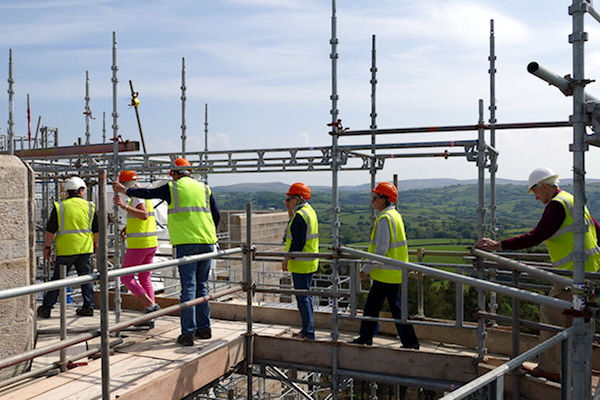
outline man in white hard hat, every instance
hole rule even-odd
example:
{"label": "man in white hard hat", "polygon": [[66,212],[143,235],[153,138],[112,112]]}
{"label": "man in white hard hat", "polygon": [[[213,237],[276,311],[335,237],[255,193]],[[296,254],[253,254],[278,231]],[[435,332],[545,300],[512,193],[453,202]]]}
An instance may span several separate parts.
{"label": "man in white hard hat", "polygon": [[[98,234],[98,223],[94,203],[84,200],[86,185],[80,177],[71,177],[64,183],[64,188],[67,192],[67,198],[61,201],[54,202],[53,208],[46,225],[44,259],[50,260],[53,238],[55,238],[56,261],[51,281],[60,279],[60,265],[66,265],[67,271],[74,265],[79,276],[92,273],[92,255],[97,246]],[[83,300],[82,306],[75,311],[78,316],[93,316],[94,301],[93,296],[93,283],[86,283],[81,285]],[[53,290],[45,293],[42,304],[37,310],[37,317],[42,318],[50,318],[51,310],[58,299],[59,290]]]}
{"label": "man in white hard hat", "polygon": [[[545,241],[554,267],[569,270],[573,270],[573,218],[571,210],[574,204],[574,196],[560,189],[558,175],[549,168],[536,168],[529,176],[527,193],[534,193],[536,199],[546,205],[541,218],[536,227],[530,233],[500,241],[496,241],[489,238],[483,238],[478,241],[476,246],[486,250],[519,250],[535,246]],[[598,233],[600,226],[592,216],[586,206],[584,215],[588,230],[585,235],[585,250],[587,257],[584,269],[588,272],[596,272],[600,267],[600,249],[598,245]],[[560,381],[560,346],[556,345],[551,349],[540,354],[538,367],[530,370],[532,375],[544,377],[556,381]],[[565,327],[571,326],[571,318],[564,315],[561,310],[546,306],[540,306],[540,322]],[[550,292],[551,296],[572,302],[572,294],[569,288],[563,288],[555,284]],[[551,337],[555,334],[541,329],[539,338],[544,341]]]}

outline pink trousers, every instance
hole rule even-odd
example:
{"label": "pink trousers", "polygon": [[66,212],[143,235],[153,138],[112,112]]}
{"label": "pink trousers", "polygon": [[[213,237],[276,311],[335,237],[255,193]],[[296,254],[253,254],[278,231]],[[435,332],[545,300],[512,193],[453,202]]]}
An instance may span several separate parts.
{"label": "pink trousers", "polygon": [[[151,271],[138,273],[139,284],[135,279],[134,275],[121,276],[122,283],[137,297],[141,297],[145,292],[154,303],[154,290],[151,281]],[[122,268],[152,263],[157,247],[150,247],[152,248],[127,249],[123,262]]]}

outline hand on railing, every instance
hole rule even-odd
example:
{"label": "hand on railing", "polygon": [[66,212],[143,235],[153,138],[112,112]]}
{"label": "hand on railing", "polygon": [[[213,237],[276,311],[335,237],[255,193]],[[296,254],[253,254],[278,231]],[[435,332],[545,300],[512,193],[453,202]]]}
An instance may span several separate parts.
{"label": "hand on railing", "polygon": [[475,247],[490,251],[497,250],[501,250],[501,243],[500,241],[496,241],[492,239],[483,237],[485,238],[479,239],[475,245]]}

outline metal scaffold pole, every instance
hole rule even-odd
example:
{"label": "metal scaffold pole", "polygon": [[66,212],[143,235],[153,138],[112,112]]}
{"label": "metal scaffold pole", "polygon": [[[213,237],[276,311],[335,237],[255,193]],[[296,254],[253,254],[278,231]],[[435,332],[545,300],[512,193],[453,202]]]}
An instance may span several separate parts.
{"label": "metal scaffold pole", "polygon": [[[585,275],[585,262],[586,258],[584,240],[584,236],[588,229],[584,222],[585,192],[585,154],[589,146],[585,143],[586,131],[585,97],[584,90],[587,82],[584,76],[584,45],[588,35],[584,30],[584,18],[588,3],[583,0],[574,0],[569,9],[569,13],[572,17],[572,24],[573,32],[569,37],[569,41],[572,45],[573,81],[573,114],[570,118],[573,125],[573,144],[569,147],[573,154],[573,174],[574,206],[573,210],[574,230],[574,264],[573,273],[574,289],[581,294],[574,294],[573,305],[576,310],[581,311],[584,307],[584,299],[583,294]],[[573,322],[576,331],[572,343],[572,375],[573,389],[571,394],[573,399],[589,399],[591,394],[591,345],[587,325],[582,317],[574,317]]]}
{"label": "metal scaffold pole", "polygon": [[[111,68],[112,72],[113,112],[112,111],[113,122],[112,126],[113,132],[113,169],[112,177],[113,181],[118,181],[119,167],[119,150],[118,141],[119,143],[118,124],[118,106],[117,102],[118,96],[118,78],[117,73],[118,69],[117,62],[117,51],[116,32],[113,31],[112,35],[113,39],[112,54],[112,64]],[[114,224],[113,241],[114,255],[113,262],[115,266],[120,266],[120,233],[118,228],[117,219],[119,208],[117,204],[113,205]],[[115,316],[117,324],[120,320],[121,305],[120,292],[120,286],[118,278],[115,281]]]}
{"label": "metal scaffold pole", "polygon": [[8,150],[7,148],[9,154],[14,154],[14,139],[13,141],[14,133],[14,92],[13,64],[12,49],[9,49],[8,80],[7,78],[8,86],[8,107],[7,136],[8,144],[7,142]]}
{"label": "metal scaffold pole", "polygon": [[[496,66],[494,23],[493,18],[490,22],[490,46],[489,65],[490,87],[489,123],[490,137],[490,145],[496,150],[496,134],[495,136],[496,112],[497,108],[496,103],[496,89],[495,85],[496,71]],[[489,167],[490,175],[490,204],[489,208],[490,214],[490,231],[491,237],[495,239],[497,235],[496,220],[496,213],[497,209],[496,202],[496,173],[498,168],[497,161],[497,154],[494,152],[490,152],[490,163]]]}
{"label": "metal scaffold pole", "polygon": [[109,325],[109,305],[108,282],[107,239],[107,215],[106,190],[107,172],[101,168],[98,172],[98,226],[99,234],[97,258],[97,268],[100,275],[100,309],[101,317],[100,321],[101,341],[101,352],[102,358],[101,362],[102,382],[102,396],[103,400],[110,400],[110,362]]}
{"label": "metal scaffold pole", "polygon": [[86,71],[85,92],[85,106],[84,110],[85,120],[85,144],[90,144],[90,128],[91,110],[90,105],[89,82],[89,73],[90,72]]}
{"label": "metal scaffold pole", "polygon": [[[490,42],[489,46],[490,54],[488,58],[489,60],[490,98],[489,108],[490,115],[489,119],[490,141],[490,146],[496,149],[495,140],[495,127],[496,119],[495,114],[496,110],[495,85],[495,75],[496,71],[495,64],[496,57],[495,50],[494,19],[490,20]],[[489,167],[490,179],[489,230],[491,237],[496,239],[496,212],[497,208],[496,203],[496,185],[497,159],[497,155],[494,151],[490,151],[490,160]],[[498,308],[496,292],[490,292],[489,311],[495,314]],[[494,278],[496,274],[495,269],[490,269],[490,279]]]}
{"label": "metal scaffold pole", "polygon": [[[339,210],[338,175],[339,164],[338,143],[338,137],[337,133],[339,128],[337,102],[338,102],[337,81],[337,62],[338,58],[337,47],[338,42],[337,35],[336,1],[332,0],[331,33],[330,45],[331,45],[331,90],[331,112],[332,143],[331,152],[332,176],[332,240],[333,252],[335,253],[340,245],[339,236]],[[339,338],[338,325],[338,300],[337,296],[339,279],[338,270],[338,260],[334,253],[332,261],[331,279],[334,296],[332,300],[332,328],[331,337],[333,342],[337,342]],[[338,359],[339,353],[338,346],[334,346],[332,353],[332,382],[331,391],[333,399],[337,400],[338,396]]]}
{"label": "metal scaffold pole", "polygon": [[[482,126],[478,131],[477,168],[478,166],[478,239],[484,237],[485,227],[484,219],[485,217],[484,199],[485,191],[485,169],[486,161],[485,131]],[[479,359],[483,359],[487,352],[485,345],[486,334],[483,318],[478,318],[478,325],[477,330],[478,338],[477,351]],[[478,289],[478,309],[485,312],[485,293],[482,289]],[[484,104],[482,99],[478,100],[478,111],[479,115],[478,122],[480,126],[484,124]],[[477,267],[479,279],[484,279],[484,271],[482,259],[478,259]]]}
{"label": "metal scaffold pole", "polygon": [[204,182],[208,184],[208,104],[205,103],[205,110],[204,117],[205,115],[204,126],[204,152],[203,163],[204,169],[202,174]]}
{"label": "metal scaffold pole", "polygon": [[[376,75],[377,71],[376,62],[376,35],[372,34],[371,66],[370,70],[371,74],[371,78],[370,82],[371,86],[371,111],[370,116],[371,120],[370,129],[377,130],[376,117],[377,119],[376,106],[376,86],[377,82]],[[371,142],[372,146],[371,153],[371,163],[370,167],[371,185],[371,190],[375,189],[376,179],[376,163],[377,163],[375,146],[376,142],[376,134],[374,131],[371,135]],[[370,205],[370,211],[371,223],[373,226],[375,219],[375,210],[372,202]]]}
{"label": "metal scaffold pole", "polygon": [[103,112],[103,119],[102,136],[102,143],[106,143],[106,112]]}
{"label": "metal scaffold pole", "polygon": [[253,332],[252,299],[253,295],[252,272],[252,210],[251,205],[249,202],[246,206],[246,247],[244,257],[244,279],[246,287],[246,298],[247,302],[246,313],[247,328],[246,335],[246,361],[247,383],[247,400],[252,400],[253,396]]}
{"label": "metal scaffold pole", "polygon": [[186,130],[187,130],[185,113],[186,113],[186,95],[185,72],[185,59],[186,58],[182,57],[181,80],[181,94],[180,98],[181,102],[181,138],[182,152],[185,153],[186,151]]}

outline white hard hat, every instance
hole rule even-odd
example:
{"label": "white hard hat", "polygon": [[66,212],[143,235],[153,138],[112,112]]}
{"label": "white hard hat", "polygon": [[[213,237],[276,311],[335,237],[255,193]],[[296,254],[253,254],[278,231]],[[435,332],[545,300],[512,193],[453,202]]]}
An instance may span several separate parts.
{"label": "white hard hat", "polygon": [[78,191],[81,187],[86,188],[86,185],[84,181],[80,178],[76,176],[68,179],[65,182],[64,188],[68,191]]}
{"label": "white hard hat", "polygon": [[547,184],[558,184],[559,182],[558,176],[552,169],[541,167],[543,168],[538,168],[532,171],[529,176],[528,181],[528,189],[527,193],[531,193],[534,186],[544,183]]}

